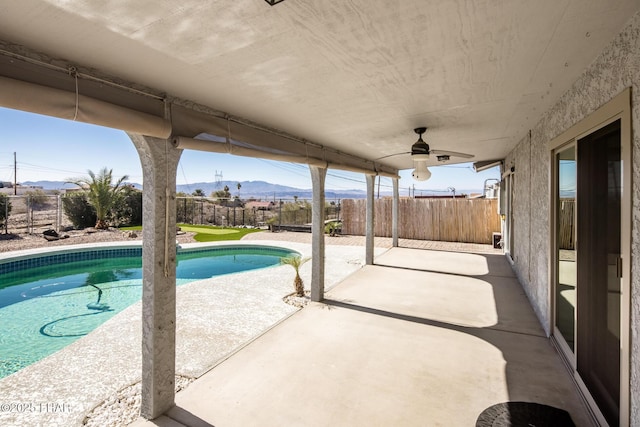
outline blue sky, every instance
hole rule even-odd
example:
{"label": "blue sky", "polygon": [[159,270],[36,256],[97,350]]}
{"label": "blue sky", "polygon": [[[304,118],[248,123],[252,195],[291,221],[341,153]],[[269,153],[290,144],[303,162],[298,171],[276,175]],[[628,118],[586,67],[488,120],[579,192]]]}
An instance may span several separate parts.
{"label": "blue sky", "polygon": [[[14,181],[13,153],[16,152],[18,170],[17,175],[18,182],[46,180],[61,181],[86,175],[87,170],[97,171],[104,167],[112,169],[115,177],[128,175],[131,182],[143,183],[142,172],[137,152],[126,134],[122,131],[8,109],[0,108],[0,122],[2,129],[0,140],[0,181]],[[303,189],[312,188],[308,168],[304,165],[233,156],[224,154],[206,153],[186,150],[182,155],[177,172],[177,184],[186,184],[215,181],[217,171],[222,174],[223,180],[238,181],[264,181]],[[412,180],[410,170],[401,172],[400,186],[402,195],[407,195],[409,187],[415,186],[416,194],[427,190],[447,193],[448,188],[481,190],[486,179],[499,178],[499,170],[495,168],[479,173],[474,172],[470,163],[429,168],[433,175],[429,181],[419,182]],[[364,175],[329,169],[325,188],[334,190],[365,189]],[[391,191],[391,179],[382,178],[381,191]]]}

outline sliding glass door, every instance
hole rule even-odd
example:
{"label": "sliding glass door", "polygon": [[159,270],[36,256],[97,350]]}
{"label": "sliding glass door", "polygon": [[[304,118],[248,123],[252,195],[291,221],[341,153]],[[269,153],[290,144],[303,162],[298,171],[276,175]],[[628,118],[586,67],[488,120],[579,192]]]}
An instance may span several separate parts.
{"label": "sliding glass door", "polygon": [[577,172],[578,181],[577,202],[578,215],[577,230],[578,249],[577,254],[577,280],[578,284],[577,301],[577,370],[609,424],[617,426],[619,422],[620,356],[620,272],[621,185],[620,124],[618,120],[578,141]]}
{"label": "sliding glass door", "polygon": [[557,150],[554,155],[556,172],[555,205],[556,248],[555,319],[555,336],[608,425],[617,426],[620,420],[621,276],[621,205],[622,201],[621,134],[620,119]]}

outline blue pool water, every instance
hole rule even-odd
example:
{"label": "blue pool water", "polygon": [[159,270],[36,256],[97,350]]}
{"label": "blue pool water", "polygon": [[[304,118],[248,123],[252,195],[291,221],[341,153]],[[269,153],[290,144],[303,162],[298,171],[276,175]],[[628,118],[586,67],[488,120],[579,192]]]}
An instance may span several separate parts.
{"label": "blue pool water", "polygon": [[[124,309],[142,298],[142,256],[140,247],[68,252],[0,263],[0,378],[7,376],[57,351],[88,333]],[[179,251],[176,272],[178,285],[216,276],[277,265],[281,257],[290,256],[297,253],[282,248],[238,245],[211,247],[203,249]]]}

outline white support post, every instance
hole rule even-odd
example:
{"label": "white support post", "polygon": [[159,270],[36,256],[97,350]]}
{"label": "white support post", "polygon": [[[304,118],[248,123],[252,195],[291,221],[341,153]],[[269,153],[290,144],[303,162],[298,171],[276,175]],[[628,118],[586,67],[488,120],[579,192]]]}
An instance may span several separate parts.
{"label": "white support post", "polygon": [[366,189],[367,193],[366,198],[366,238],[365,245],[366,249],[365,260],[366,265],[373,265],[374,255],[374,222],[375,218],[374,209],[375,211],[374,202],[374,193],[375,175],[366,175]]}
{"label": "white support post", "polygon": [[147,419],[157,418],[175,405],[176,298],[176,199],[175,195],[177,166],[182,150],[176,149],[169,140],[129,134],[140,156],[143,173],[143,284],[142,307],[142,387],[141,416]]}
{"label": "white support post", "polygon": [[392,247],[399,247],[399,235],[398,231],[399,217],[399,178],[392,178],[393,192],[392,217]]}
{"label": "white support post", "polygon": [[318,302],[324,300],[324,278],[325,256],[325,240],[324,232],[325,210],[325,181],[327,169],[314,166],[309,166],[312,180],[312,269],[311,292],[311,300]]}

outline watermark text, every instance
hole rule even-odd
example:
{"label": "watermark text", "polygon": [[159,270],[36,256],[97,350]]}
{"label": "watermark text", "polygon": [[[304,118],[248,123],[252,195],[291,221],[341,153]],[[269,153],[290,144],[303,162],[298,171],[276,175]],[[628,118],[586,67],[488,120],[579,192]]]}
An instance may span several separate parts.
{"label": "watermark text", "polygon": [[71,412],[71,407],[69,403],[49,402],[0,402],[0,413],[12,412],[17,413],[60,413]]}

